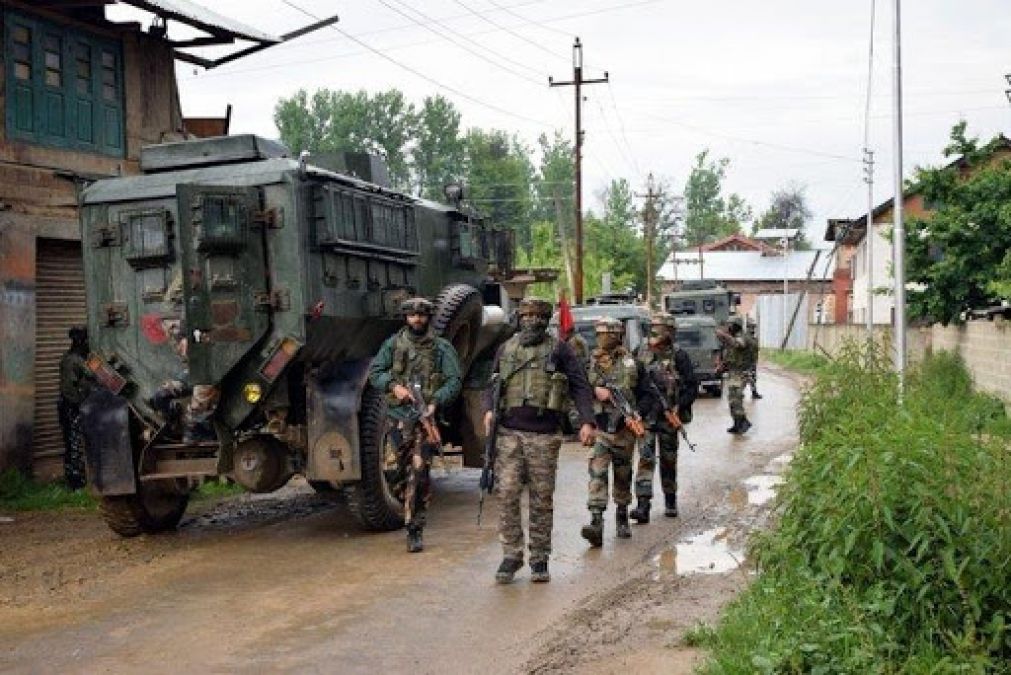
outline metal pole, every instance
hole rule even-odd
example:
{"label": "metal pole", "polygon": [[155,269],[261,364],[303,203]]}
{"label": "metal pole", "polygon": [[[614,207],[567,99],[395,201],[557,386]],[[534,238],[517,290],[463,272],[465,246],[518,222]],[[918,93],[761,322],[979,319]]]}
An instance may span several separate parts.
{"label": "metal pole", "polygon": [[869,341],[873,341],[874,337],[873,333],[874,327],[873,314],[874,292],[873,280],[874,276],[874,248],[875,234],[873,219],[873,152],[865,147],[864,151],[865,155],[866,175],[865,181],[868,187],[867,196],[867,223],[865,231],[865,239],[867,246],[866,262],[867,266],[867,292],[866,327]]}
{"label": "metal pole", "polygon": [[904,390],[906,363],[906,312],[905,281],[905,231],[903,219],[903,147],[902,102],[901,38],[901,0],[895,0],[894,43],[894,76],[893,80],[894,96],[894,174],[895,186],[894,213],[893,254],[895,316],[895,365],[899,380],[899,395],[901,401]]}
{"label": "metal pole", "polygon": [[790,241],[789,237],[784,236],[783,240],[784,262],[783,294],[782,309],[783,348],[786,349],[786,344],[788,325],[787,311],[789,287],[788,283],[789,267],[789,247]]}
{"label": "metal pole", "polygon": [[582,66],[582,47],[578,37],[576,38],[573,50],[575,105],[575,228],[576,245],[575,266],[575,286],[574,292],[576,304],[583,304],[583,226],[582,203],[582,156],[583,134],[581,124],[581,102]]}

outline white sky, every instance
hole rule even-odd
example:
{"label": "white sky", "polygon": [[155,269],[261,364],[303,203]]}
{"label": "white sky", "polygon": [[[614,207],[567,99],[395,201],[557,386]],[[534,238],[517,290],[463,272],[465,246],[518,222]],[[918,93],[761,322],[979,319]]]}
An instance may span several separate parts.
{"label": "white sky", "polygon": [[[548,89],[547,78],[571,80],[571,44],[577,34],[584,44],[585,77],[600,77],[607,69],[612,84],[586,87],[584,181],[587,207],[597,207],[596,193],[613,177],[626,177],[639,189],[648,171],[669,178],[680,191],[694,156],[704,147],[732,161],[725,187],[742,195],[758,213],[768,206],[770,191],[794,183],[805,185],[814,216],[809,235],[819,242],[827,217],[857,217],[867,208],[861,156],[868,64],[871,0],[419,0],[289,0],[316,16],[341,15],[338,28],[399,62],[484,104],[465,99],[389,62],[330,27],[208,72],[180,62],[178,72],[184,115],[222,115],[228,102],[233,105],[232,132],[278,136],[271,117],[276,100],[300,89],[401,89],[414,102],[440,90],[462,110],[464,125],[515,130],[532,145],[540,132],[559,128],[572,135],[573,88]],[[907,0],[902,6],[906,176],[915,165],[940,163],[951,125],[967,118],[970,132],[986,138],[1006,129],[1010,112],[1003,75],[1011,70],[1011,12],[1006,0]],[[876,162],[875,204],[891,196],[894,176],[891,117],[893,0],[878,0],[870,136]],[[281,0],[202,0],[218,13],[278,35],[313,21]],[[130,10],[112,9],[110,18],[124,17]]]}

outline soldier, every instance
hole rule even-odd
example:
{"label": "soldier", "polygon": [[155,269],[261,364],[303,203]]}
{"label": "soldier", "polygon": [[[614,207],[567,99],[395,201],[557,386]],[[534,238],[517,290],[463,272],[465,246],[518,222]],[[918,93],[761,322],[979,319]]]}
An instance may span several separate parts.
{"label": "soldier", "polygon": [[59,366],[59,397],[57,403],[57,412],[64,443],[64,474],[67,485],[72,489],[79,489],[85,486],[85,476],[83,438],[80,427],[80,407],[91,391],[93,376],[85,364],[89,349],[87,330],[82,326],[74,326],[69,331],[70,346],[61,359]]}
{"label": "soldier", "polygon": [[548,337],[547,330],[552,308],[550,302],[526,297],[518,306],[519,331],[500,348],[493,368],[499,375],[499,409],[493,412],[494,389],[489,388],[484,399],[486,433],[490,433],[493,424],[499,425],[495,466],[500,504],[499,537],[503,547],[504,557],[495,575],[498,583],[510,583],[523,564],[524,546],[521,511],[522,478],[526,475],[529,494],[529,542],[531,581],[549,582],[548,559],[550,554],[553,519],[553,497],[559,449],[562,441],[560,428],[571,397],[580,415],[579,437],[584,446],[592,443],[594,433],[592,395],[583,366],[567,343]]}
{"label": "soldier", "polygon": [[759,344],[755,334],[756,332],[756,323],[752,321],[748,325],[746,332],[746,339],[748,343],[748,349],[749,365],[745,382],[745,388],[750,387],[751,391],[751,398],[754,400],[764,398],[757,390],[757,364],[759,356]]}
{"label": "soldier", "polygon": [[590,351],[586,340],[574,328],[564,340],[572,349],[581,363],[586,364],[589,358]]}
{"label": "soldier", "polygon": [[[691,407],[697,395],[698,387],[690,357],[687,352],[676,345],[676,323],[674,315],[654,312],[650,321],[650,336],[647,343],[640,347],[639,358],[661,394],[665,396],[668,407],[676,412],[680,423],[686,424],[691,421]],[[679,438],[677,429],[663,413],[663,406],[658,406],[649,422],[649,433],[641,446],[635,480],[636,508],[630,513],[631,517],[641,524],[649,523],[652,496],[654,470],[659,456],[661,486],[665,500],[665,516],[677,517],[677,467]]]}
{"label": "soldier", "polygon": [[390,438],[396,449],[399,473],[403,480],[397,487],[404,504],[404,517],[407,528],[407,551],[414,553],[423,550],[422,534],[431,497],[430,471],[433,453],[440,449],[441,442],[435,422],[435,412],[448,406],[460,392],[462,381],[459,359],[452,345],[447,341],[434,335],[430,323],[434,305],[425,298],[412,298],[400,305],[407,323],[400,331],[386,340],[373,360],[368,373],[370,386],[387,393]]}
{"label": "soldier", "polygon": [[728,398],[733,424],[727,431],[734,434],[743,434],[752,426],[745,414],[743,406],[743,388],[749,360],[748,353],[748,343],[743,331],[741,317],[730,317],[726,328],[720,327],[716,332],[717,337],[725,347],[722,361],[727,373]]}
{"label": "soldier", "polygon": [[[602,318],[595,323],[597,346],[592,353],[588,374],[590,383],[594,387],[595,407],[598,435],[589,460],[589,488],[588,505],[592,521],[581,529],[581,535],[594,547],[601,547],[603,538],[603,514],[608,502],[608,468],[613,467],[613,497],[616,507],[616,537],[628,539],[631,535],[628,519],[628,506],[631,502],[632,462],[637,439],[644,435],[643,411],[650,413],[655,400],[647,384],[643,366],[623,346],[624,324],[615,318]],[[623,411],[623,403],[628,407]]]}

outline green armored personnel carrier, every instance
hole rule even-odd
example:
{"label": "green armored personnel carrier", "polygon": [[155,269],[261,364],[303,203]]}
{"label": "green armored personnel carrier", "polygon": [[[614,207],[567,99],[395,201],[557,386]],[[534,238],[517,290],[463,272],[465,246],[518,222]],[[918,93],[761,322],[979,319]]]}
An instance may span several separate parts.
{"label": "green armored personnel carrier", "polygon": [[690,356],[701,389],[717,397],[722,395],[723,377],[718,371],[722,348],[715,334],[716,328],[727,321],[739,303],[739,295],[731,292],[714,280],[687,280],[682,282],[679,290],[665,295],[663,301],[665,310],[677,317],[677,342]]}
{"label": "green armored personnel carrier", "polygon": [[[444,438],[462,449],[466,466],[481,466],[481,443],[476,406],[483,373],[498,344],[508,336],[504,291],[488,277],[511,268],[511,240],[464,207],[418,200],[362,178],[310,165],[305,156],[293,160],[285,147],[251,135],[152,146],[141,152],[142,175],[96,181],[82,193],[82,226],[91,346],[89,366],[102,384],[82,407],[89,482],[110,528],[125,536],[174,528],[185,510],[190,490],[208,477],[227,476],[250,491],[269,493],[300,473],[318,490],[343,491],[360,522],[372,529],[393,529],[402,526],[402,506],[393,491],[397,462],[386,441],[385,395],[367,386],[366,369],[383,340],[403,325],[398,308],[407,297],[423,295],[435,300],[434,328],[456,346],[470,387],[445,418]],[[370,162],[359,162],[359,175],[370,173]]]}

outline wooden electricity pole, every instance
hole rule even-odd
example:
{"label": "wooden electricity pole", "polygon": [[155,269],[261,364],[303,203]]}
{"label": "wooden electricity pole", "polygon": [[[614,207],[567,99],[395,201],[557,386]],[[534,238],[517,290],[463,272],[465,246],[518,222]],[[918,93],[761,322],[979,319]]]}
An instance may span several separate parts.
{"label": "wooden electricity pole", "polygon": [[644,238],[646,246],[646,295],[647,307],[653,309],[653,295],[654,277],[653,273],[654,261],[654,249],[656,238],[659,212],[656,206],[657,199],[662,195],[656,188],[652,172],[648,175],[647,184],[647,193],[635,195],[646,200],[642,213],[644,232]]}
{"label": "wooden electricity pole", "polygon": [[575,179],[575,237],[576,241],[575,270],[575,285],[573,292],[575,304],[581,304],[583,300],[583,244],[582,199],[582,178],[581,174],[583,133],[581,123],[581,105],[583,100],[581,92],[582,85],[608,82],[608,75],[605,71],[604,77],[597,79],[583,79],[582,46],[580,40],[576,36],[573,47],[573,80],[564,82],[556,82],[549,76],[549,87],[566,86],[575,86],[575,140],[574,157]]}

